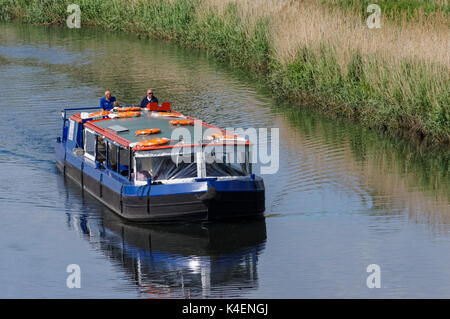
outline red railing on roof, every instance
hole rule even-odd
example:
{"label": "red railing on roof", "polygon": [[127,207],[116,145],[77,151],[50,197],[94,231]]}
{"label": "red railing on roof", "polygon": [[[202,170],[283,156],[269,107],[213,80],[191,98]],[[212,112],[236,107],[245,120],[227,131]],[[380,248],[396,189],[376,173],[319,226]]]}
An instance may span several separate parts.
{"label": "red railing on roof", "polygon": [[156,146],[142,147],[138,149],[134,148],[132,150],[146,151],[149,150],[166,149],[170,149],[184,147],[197,147],[201,145],[202,146],[218,146],[235,145],[233,146],[241,145],[245,146],[246,145],[250,145],[250,143],[248,140],[244,142],[237,142],[239,141],[233,142],[227,142],[217,143],[209,142],[211,143],[193,144],[182,144],[168,145]]}
{"label": "red railing on roof", "polygon": [[[127,147],[129,147],[130,141],[127,140],[106,129],[99,127],[91,122],[95,122],[95,120],[93,121],[88,121],[84,123],[84,126],[91,129],[97,133],[117,143],[122,146]],[[70,118],[78,123],[82,123],[82,119],[81,118],[79,113],[72,115]]]}
{"label": "red railing on roof", "polygon": [[130,141],[129,141],[125,139],[106,129],[101,128],[90,122],[86,122],[85,124],[84,122],[84,126],[91,129],[97,133],[117,143],[122,146],[127,147],[129,147]]}
{"label": "red railing on roof", "polygon": [[69,118],[71,119],[78,123],[82,123],[82,120],[79,114],[77,113],[73,115]]}

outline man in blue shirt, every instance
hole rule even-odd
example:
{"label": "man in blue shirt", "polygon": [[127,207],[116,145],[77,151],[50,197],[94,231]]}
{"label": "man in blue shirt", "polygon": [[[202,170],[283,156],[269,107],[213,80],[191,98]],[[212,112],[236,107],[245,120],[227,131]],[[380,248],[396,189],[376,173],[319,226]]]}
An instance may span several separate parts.
{"label": "man in blue shirt", "polygon": [[106,91],[105,94],[105,95],[100,101],[100,107],[107,111],[110,111],[112,108],[113,110],[113,105],[116,100],[117,99],[113,96],[112,96],[110,91]]}
{"label": "man in blue shirt", "polygon": [[154,96],[153,95],[152,89],[148,89],[147,92],[147,96],[142,99],[140,107],[143,108],[145,108],[150,102],[154,102],[158,103],[158,99]]}

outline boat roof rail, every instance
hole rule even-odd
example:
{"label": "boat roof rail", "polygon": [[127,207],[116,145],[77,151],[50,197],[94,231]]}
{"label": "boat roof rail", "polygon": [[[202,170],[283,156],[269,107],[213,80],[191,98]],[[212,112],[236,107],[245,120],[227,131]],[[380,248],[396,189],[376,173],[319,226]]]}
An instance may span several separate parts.
{"label": "boat roof rail", "polygon": [[[87,110],[102,109],[102,107],[98,106],[96,107],[81,107],[65,108],[60,112],[62,112],[62,116],[65,121],[66,117],[67,111],[76,111]],[[135,106],[140,106],[138,105],[124,105],[124,107]]]}
{"label": "boat roof rail", "polygon": [[69,108],[65,108],[61,111],[62,113],[62,117],[64,122],[65,122],[67,115],[67,111],[73,111],[86,110],[101,109],[101,107],[99,106],[97,107],[83,107]]}
{"label": "boat roof rail", "polygon": [[84,107],[68,108],[64,108],[63,111],[78,110],[93,109],[100,109],[101,107],[99,106],[97,107]]}
{"label": "boat roof rail", "polygon": [[[78,107],[68,108],[64,108],[62,111],[83,110],[102,109],[100,108],[103,108],[99,106],[95,107],[89,106],[91,107]],[[121,105],[125,107],[132,106],[141,106],[139,105]]]}

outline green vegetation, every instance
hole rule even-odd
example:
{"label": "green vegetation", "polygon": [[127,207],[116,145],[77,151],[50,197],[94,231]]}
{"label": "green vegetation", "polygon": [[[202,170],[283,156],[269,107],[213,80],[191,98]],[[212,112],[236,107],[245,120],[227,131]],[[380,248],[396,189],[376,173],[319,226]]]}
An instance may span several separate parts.
{"label": "green vegetation", "polygon": [[[318,104],[323,106],[324,111],[331,114],[339,114],[356,118],[369,127],[380,125],[385,129],[400,129],[412,130],[420,135],[432,134],[437,140],[441,137],[448,142],[449,134],[450,112],[449,107],[450,95],[449,78],[445,68],[433,70],[423,64],[411,61],[404,61],[397,70],[392,70],[391,65],[380,63],[374,58],[364,58],[356,52],[351,58],[347,73],[342,72],[333,51],[323,45],[320,54],[316,54],[305,46],[295,61],[285,66],[276,66],[270,75],[271,85],[279,90],[278,94],[294,99],[306,100],[311,99],[323,102]],[[394,72],[403,81],[396,81],[392,80]],[[378,78],[376,82],[370,77],[374,76]],[[375,87],[374,82],[380,85]]]}
{"label": "green vegetation", "polygon": [[[311,101],[318,108],[326,113],[354,118],[368,127],[376,127],[391,131],[407,131],[418,137],[434,144],[450,145],[450,94],[448,65],[420,58],[409,57],[387,58],[374,51],[362,53],[359,49],[351,49],[350,59],[344,61],[337,45],[318,39],[318,44],[303,43],[296,50],[295,58],[284,60],[277,54],[280,44],[275,44],[273,40],[277,37],[271,16],[262,14],[250,19],[244,18],[252,11],[241,4],[233,2],[222,4],[221,10],[215,4],[201,0],[113,0],[109,1],[93,0],[79,0],[82,16],[82,25],[129,32],[135,32],[143,36],[173,40],[187,46],[205,49],[215,57],[239,68],[250,71],[270,88],[277,96],[294,101]],[[35,24],[64,24],[68,15],[65,8],[73,1],[33,0],[0,0],[0,20],[9,21],[13,20]],[[403,0],[399,1],[379,1],[385,10],[405,10],[411,12],[420,7],[427,13],[448,12],[445,1],[434,1]],[[344,9],[363,10],[367,1],[340,0],[331,1],[321,1]],[[366,40],[361,37],[355,40],[355,47]],[[335,39],[341,35],[336,32]]]}
{"label": "green vegetation", "polygon": [[448,0],[322,0],[322,3],[331,6],[336,6],[344,10],[354,11],[360,14],[364,20],[367,16],[367,7],[371,4],[378,4],[387,17],[394,20],[403,18],[404,14],[408,20],[420,14],[422,14],[427,17],[441,13],[447,17],[450,11],[450,8],[448,4]]}

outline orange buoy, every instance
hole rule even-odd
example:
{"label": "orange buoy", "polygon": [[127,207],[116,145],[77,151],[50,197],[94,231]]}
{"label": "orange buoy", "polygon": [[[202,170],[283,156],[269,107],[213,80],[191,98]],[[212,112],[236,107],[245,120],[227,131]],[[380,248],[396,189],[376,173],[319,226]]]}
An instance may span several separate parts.
{"label": "orange buoy", "polygon": [[140,107],[121,107],[117,108],[117,111],[120,112],[138,111],[142,110],[141,109]]}
{"label": "orange buoy", "polygon": [[153,129],[147,129],[139,130],[135,131],[135,133],[137,136],[140,135],[147,135],[160,133],[162,131],[159,129],[155,128]]}
{"label": "orange buoy", "polygon": [[192,120],[171,120],[169,123],[173,125],[194,125],[194,121]]}
{"label": "orange buoy", "polygon": [[149,147],[167,144],[169,141],[169,139],[165,138],[155,138],[157,139],[152,139],[141,141],[136,143],[134,147],[137,150],[144,149]]}
{"label": "orange buoy", "polygon": [[112,112],[108,111],[99,111],[101,112],[97,112],[89,114],[89,116],[90,118],[101,117],[109,115]]}

